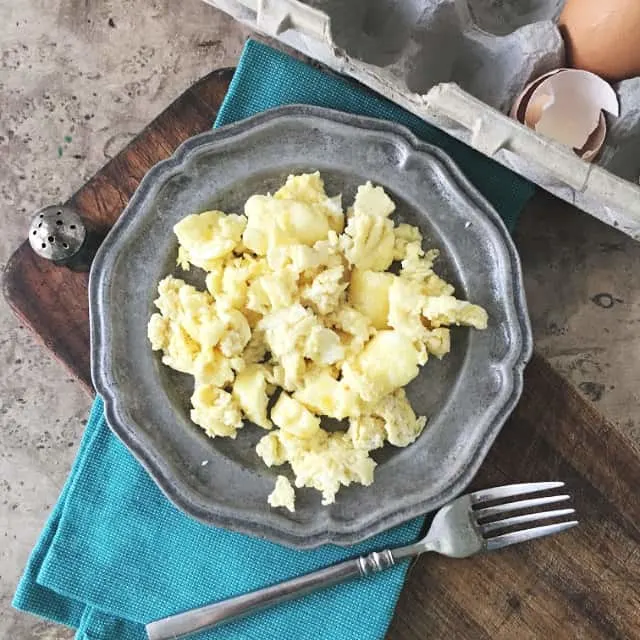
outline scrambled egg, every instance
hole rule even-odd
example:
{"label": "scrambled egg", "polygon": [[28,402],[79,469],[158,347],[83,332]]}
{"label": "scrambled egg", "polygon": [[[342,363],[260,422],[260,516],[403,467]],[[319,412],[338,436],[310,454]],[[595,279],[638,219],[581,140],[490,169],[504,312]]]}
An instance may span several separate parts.
{"label": "scrambled egg", "polygon": [[271,494],[268,497],[268,503],[273,507],[286,507],[291,512],[295,512],[295,492],[289,481],[285,476],[279,475],[277,478],[275,487]]}
{"label": "scrambled egg", "polygon": [[[174,227],[179,245],[177,264],[186,272],[192,265],[206,271],[206,292],[170,275],[161,281],[147,333],[153,350],[161,351],[164,365],[194,376],[191,419],[211,437],[235,437],[247,420],[268,431],[259,441],[255,451],[268,467],[290,465],[296,487],[311,487],[322,493],[322,504],[333,504],[340,487],[355,483],[371,485],[376,463],[369,453],[388,444],[405,448],[417,439],[426,425],[426,418],[415,414],[403,390],[432,355],[442,359],[450,350],[450,325],[463,325],[482,330],[487,327],[487,314],[483,308],[454,297],[454,288],[432,270],[439,251],[423,251],[420,229],[407,224],[396,225],[390,217],[396,205],[381,187],[367,183],[359,187],[353,205],[344,213],[340,196],[328,197],[320,173],[291,176],[275,194],[253,195],[246,201],[243,214],[208,211],[187,216]],[[295,490],[285,475],[279,475],[268,501],[271,506],[295,510]],[[330,432],[322,427],[321,416],[348,421],[348,429]],[[388,271],[393,262],[400,265],[396,274]]]}

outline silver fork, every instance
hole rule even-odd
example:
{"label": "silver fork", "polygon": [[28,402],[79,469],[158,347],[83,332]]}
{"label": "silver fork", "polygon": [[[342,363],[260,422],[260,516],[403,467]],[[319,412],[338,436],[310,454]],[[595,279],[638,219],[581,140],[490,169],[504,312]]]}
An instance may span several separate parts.
{"label": "silver fork", "polygon": [[[478,491],[464,495],[441,508],[436,514],[426,536],[417,542],[406,546],[371,553],[269,587],[149,623],[145,627],[150,640],[176,640],[247,614],[345,581],[355,577],[366,576],[390,568],[400,561],[431,551],[450,557],[461,558],[564,531],[579,523],[566,518],[576,512],[572,507],[506,516],[513,512],[519,512],[569,500],[571,496],[558,493],[488,505],[503,500],[558,489],[564,486],[564,482],[541,482],[516,484]],[[520,526],[550,519],[563,520],[555,523],[525,528]]]}

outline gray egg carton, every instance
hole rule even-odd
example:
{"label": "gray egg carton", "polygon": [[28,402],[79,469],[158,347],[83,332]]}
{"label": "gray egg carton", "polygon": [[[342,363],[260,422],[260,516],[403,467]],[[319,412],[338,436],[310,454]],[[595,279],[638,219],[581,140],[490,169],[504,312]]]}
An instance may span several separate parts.
{"label": "gray egg carton", "polygon": [[275,38],[335,70],[355,78],[410,111],[565,200],[635,238],[640,240],[640,77],[625,81],[616,86],[622,112],[618,118],[608,119],[609,130],[605,146],[596,164],[585,163],[570,149],[541,136],[506,115],[515,97],[528,81],[564,63],[563,41],[555,22],[565,0],[205,0],[258,31]]}

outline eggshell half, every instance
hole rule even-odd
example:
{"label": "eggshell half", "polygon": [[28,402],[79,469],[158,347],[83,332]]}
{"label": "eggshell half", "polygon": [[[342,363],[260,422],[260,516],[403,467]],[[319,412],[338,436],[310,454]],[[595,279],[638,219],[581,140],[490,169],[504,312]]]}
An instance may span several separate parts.
{"label": "eggshell half", "polygon": [[545,79],[532,93],[527,107],[526,120],[530,107],[542,111],[535,124],[536,131],[573,148],[582,148],[586,143],[589,136],[597,128],[602,109],[615,116],[619,115],[619,106],[617,97],[612,87],[605,81],[594,74],[579,70],[569,69]]}
{"label": "eggshell half", "polygon": [[[558,140],[572,147],[575,153],[587,162],[591,162],[596,159],[605,141],[607,130],[607,124],[603,109],[617,116],[619,108],[616,94],[605,81],[588,73],[572,69],[562,68],[549,72],[530,82],[518,96],[511,109],[510,115],[528,127],[538,131],[544,135],[557,139],[553,134],[559,130],[562,134],[561,138],[566,136],[563,130],[563,119],[569,122],[568,126],[574,126],[577,121],[582,125],[565,139]],[[564,102],[564,106],[560,105],[562,118],[551,127],[538,127],[547,109],[552,107],[557,97]],[[551,77],[556,77],[547,87],[543,86]],[[564,81],[559,75],[565,72],[569,72]]]}

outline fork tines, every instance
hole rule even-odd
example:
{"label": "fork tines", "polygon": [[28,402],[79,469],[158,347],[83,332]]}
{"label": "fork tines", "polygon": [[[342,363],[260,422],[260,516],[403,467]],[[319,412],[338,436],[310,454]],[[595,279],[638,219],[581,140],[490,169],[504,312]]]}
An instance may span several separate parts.
{"label": "fork tines", "polygon": [[[570,500],[570,494],[552,494],[539,497],[511,500],[511,498],[558,489],[564,486],[564,482],[541,482],[508,485],[491,489],[478,491],[470,494],[475,522],[485,541],[487,550],[497,549],[517,543],[561,532],[578,524],[578,520],[568,520],[567,517],[575,513],[575,509],[570,508],[539,510],[540,507]],[[520,525],[544,521],[550,519],[562,520],[557,522],[523,529]],[[519,515],[506,515],[512,512],[522,511],[536,509],[532,512]],[[513,531],[499,535],[491,535],[495,532],[513,528],[518,528]],[[485,505],[501,500],[505,501],[499,504]]]}

